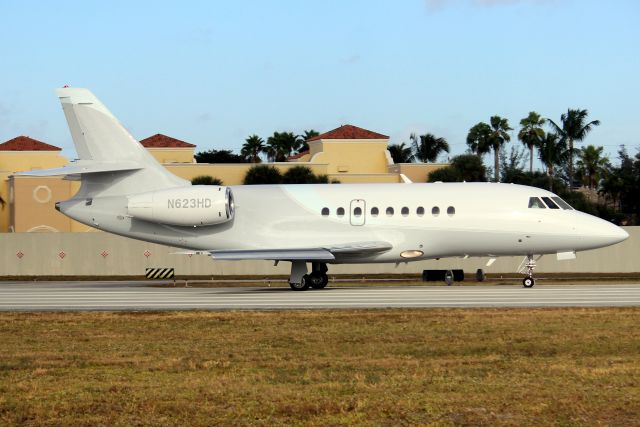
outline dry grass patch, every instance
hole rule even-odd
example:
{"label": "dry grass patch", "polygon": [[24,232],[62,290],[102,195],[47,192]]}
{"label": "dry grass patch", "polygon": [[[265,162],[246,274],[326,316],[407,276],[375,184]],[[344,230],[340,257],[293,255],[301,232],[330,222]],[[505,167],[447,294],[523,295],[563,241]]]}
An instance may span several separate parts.
{"label": "dry grass patch", "polygon": [[640,410],[640,309],[626,309],[398,310],[237,312],[111,313],[30,313],[0,314],[0,424],[45,425],[419,425],[540,425],[631,425],[637,423]]}

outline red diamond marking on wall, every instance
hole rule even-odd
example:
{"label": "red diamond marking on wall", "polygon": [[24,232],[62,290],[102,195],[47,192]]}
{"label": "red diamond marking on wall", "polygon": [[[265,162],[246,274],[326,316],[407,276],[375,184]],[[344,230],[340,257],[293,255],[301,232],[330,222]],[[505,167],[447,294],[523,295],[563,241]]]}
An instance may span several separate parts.
{"label": "red diamond marking on wall", "polygon": [[151,252],[149,250],[145,250],[143,254],[144,256],[148,258],[149,257],[151,256]]}
{"label": "red diamond marking on wall", "polygon": [[58,256],[62,259],[64,259],[66,255],[67,254],[63,251],[60,251],[58,254]]}
{"label": "red diamond marking on wall", "polygon": [[193,255],[192,253],[189,253],[188,256],[189,257],[191,258]]}
{"label": "red diamond marking on wall", "polygon": [[104,250],[106,251],[102,251],[100,255],[104,258],[105,258],[109,255],[108,251]]}
{"label": "red diamond marking on wall", "polygon": [[23,258],[25,254],[21,251],[19,250],[16,254],[16,255],[18,259],[22,259]]}

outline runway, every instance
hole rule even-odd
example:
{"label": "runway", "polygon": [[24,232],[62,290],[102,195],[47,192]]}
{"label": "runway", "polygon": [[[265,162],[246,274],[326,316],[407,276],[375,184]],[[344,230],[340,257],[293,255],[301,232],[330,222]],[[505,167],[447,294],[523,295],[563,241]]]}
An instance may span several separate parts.
{"label": "runway", "polygon": [[95,311],[200,310],[253,310],[286,309],[413,308],[472,307],[605,307],[640,306],[640,284],[572,285],[538,285],[531,289],[508,285],[484,286],[404,286],[382,287],[340,287],[298,292],[282,287],[199,288],[171,287],[150,287],[140,282],[60,282],[56,283],[4,282],[0,284],[0,311]]}

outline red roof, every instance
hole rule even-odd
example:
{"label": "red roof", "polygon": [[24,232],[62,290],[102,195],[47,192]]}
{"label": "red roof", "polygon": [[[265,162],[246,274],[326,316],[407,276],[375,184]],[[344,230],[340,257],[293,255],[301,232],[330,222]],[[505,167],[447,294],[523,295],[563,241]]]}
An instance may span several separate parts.
{"label": "red roof", "polygon": [[0,151],[60,151],[63,150],[59,147],[48,144],[34,139],[27,136],[19,136],[9,140],[1,144],[0,145]]}
{"label": "red roof", "polygon": [[310,151],[309,150],[305,150],[305,151],[298,153],[294,155],[288,156],[287,160],[295,160],[300,158],[310,153]]}
{"label": "red roof", "polygon": [[197,146],[162,134],[156,134],[140,141],[143,146],[147,148],[192,148]]}
{"label": "red roof", "polygon": [[324,139],[389,139],[388,136],[371,131],[351,125],[344,125],[333,130],[309,139],[308,141],[312,141]]}

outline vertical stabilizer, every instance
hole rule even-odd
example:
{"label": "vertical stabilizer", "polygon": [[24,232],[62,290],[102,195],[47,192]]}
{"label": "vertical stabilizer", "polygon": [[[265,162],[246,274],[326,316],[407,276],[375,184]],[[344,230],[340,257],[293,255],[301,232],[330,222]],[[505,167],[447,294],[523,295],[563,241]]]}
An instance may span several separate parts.
{"label": "vertical stabilizer", "polygon": [[88,89],[64,87],[56,91],[61,102],[78,156],[81,161],[96,162],[134,162],[141,167],[135,171],[101,174],[82,175],[83,188],[80,196],[97,195],[120,195],[172,187],[189,185],[189,182],[175,176],[158,163],[148,152],[126,129],[106,107]]}

